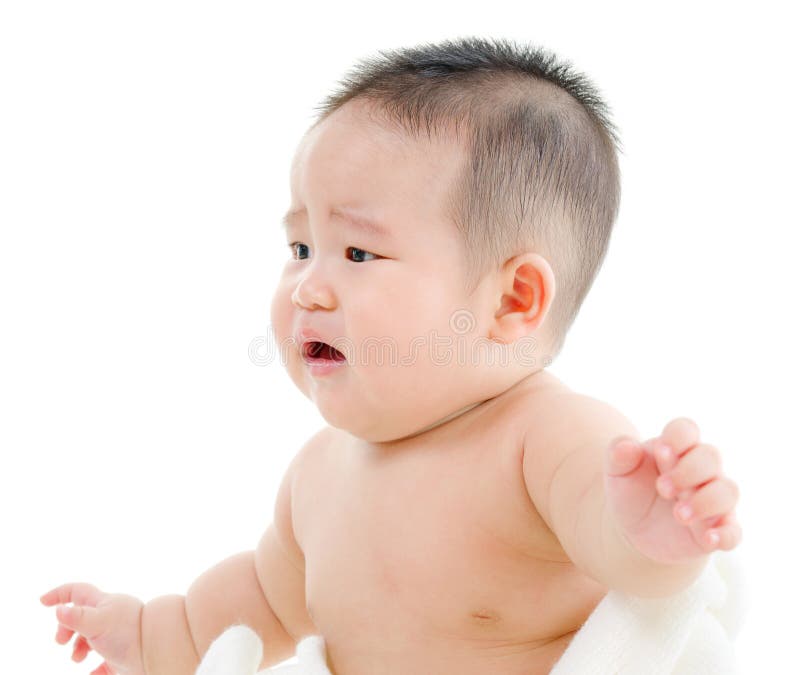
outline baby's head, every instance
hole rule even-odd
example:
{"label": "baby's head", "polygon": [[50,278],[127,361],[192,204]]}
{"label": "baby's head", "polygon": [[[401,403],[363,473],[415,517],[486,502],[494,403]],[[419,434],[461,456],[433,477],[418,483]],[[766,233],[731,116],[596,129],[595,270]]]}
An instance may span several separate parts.
{"label": "baby's head", "polygon": [[[358,65],[320,107],[320,115],[300,142],[291,169],[291,204],[285,222],[290,253],[272,304],[272,326],[291,378],[330,424],[373,442],[394,440],[418,433],[452,414],[497,395],[549,364],[559,350],[604,258],[619,202],[619,172],[616,155],[617,136],[598,93],[587,79],[544,50],[518,47],[512,43],[471,38],[383,53]],[[314,341],[327,343],[342,352],[323,366],[308,362],[333,352],[315,353]]]}

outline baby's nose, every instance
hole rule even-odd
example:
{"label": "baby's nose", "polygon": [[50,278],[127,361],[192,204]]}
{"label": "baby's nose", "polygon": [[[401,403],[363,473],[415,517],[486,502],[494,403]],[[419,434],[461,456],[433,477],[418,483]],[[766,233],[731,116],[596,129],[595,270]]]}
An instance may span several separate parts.
{"label": "baby's nose", "polygon": [[293,292],[291,298],[293,303],[298,307],[305,309],[333,309],[335,306],[335,298],[332,290],[328,284],[323,282],[315,275],[309,274],[298,283]]}

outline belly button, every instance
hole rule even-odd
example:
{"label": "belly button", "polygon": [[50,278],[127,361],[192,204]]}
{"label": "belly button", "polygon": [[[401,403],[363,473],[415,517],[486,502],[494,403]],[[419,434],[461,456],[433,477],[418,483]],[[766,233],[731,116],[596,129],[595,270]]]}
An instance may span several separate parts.
{"label": "belly button", "polygon": [[497,623],[500,619],[499,615],[494,612],[487,610],[479,610],[471,613],[471,618],[475,620],[475,622],[482,625],[489,624]]}

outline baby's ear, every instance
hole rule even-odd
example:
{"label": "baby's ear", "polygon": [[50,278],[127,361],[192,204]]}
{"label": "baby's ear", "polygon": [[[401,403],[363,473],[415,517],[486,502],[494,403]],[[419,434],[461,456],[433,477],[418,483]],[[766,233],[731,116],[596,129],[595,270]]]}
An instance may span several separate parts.
{"label": "baby's ear", "polygon": [[509,344],[524,336],[531,335],[542,323],[551,305],[556,291],[554,274],[548,261],[539,254],[528,252],[510,259],[504,264],[499,273],[499,285],[500,297],[496,299],[499,307],[495,312],[490,332],[490,338]]}

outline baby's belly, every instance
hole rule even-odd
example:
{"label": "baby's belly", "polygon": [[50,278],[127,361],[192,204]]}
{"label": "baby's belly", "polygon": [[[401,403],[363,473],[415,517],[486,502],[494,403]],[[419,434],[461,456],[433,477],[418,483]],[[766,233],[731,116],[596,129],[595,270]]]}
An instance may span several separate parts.
{"label": "baby's belly", "polygon": [[537,648],[529,648],[523,645],[514,645],[488,650],[460,645],[432,644],[422,641],[407,643],[402,650],[387,649],[386,645],[365,643],[358,649],[326,641],[328,652],[328,667],[332,675],[499,675],[547,675],[566,649],[575,633],[571,633]]}
{"label": "baby's belly", "polygon": [[448,519],[440,509],[447,501],[427,502],[427,517],[422,519],[422,507],[409,505],[392,518],[374,503],[357,514],[346,501],[327,514],[327,525],[306,538],[306,592],[308,609],[319,633],[325,637],[331,672],[337,675],[481,674],[530,675],[549,672],[580,627],[608,590],[579,572],[568,559],[542,560],[514,547],[479,517],[471,518],[468,510]]}
{"label": "baby's belly", "polygon": [[453,569],[452,579],[440,579],[437,586],[431,574],[417,580],[407,577],[405,590],[392,584],[388,575],[375,581],[365,567],[354,565],[353,574],[362,573],[360,584],[348,573],[332,574],[342,569],[336,565],[327,567],[327,571],[307,567],[310,610],[319,633],[325,637],[330,669],[334,675],[470,674],[534,675],[548,673],[567,647],[575,633],[605,594],[605,589],[582,577],[573,568],[557,570],[555,563],[543,563],[537,576],[537,566],[532,564],[529,576],[513,585],[501,577],[509,572],[507,565],[499,565],[495,573],[475,574],[469,584],[462,575],[467,569]]}

